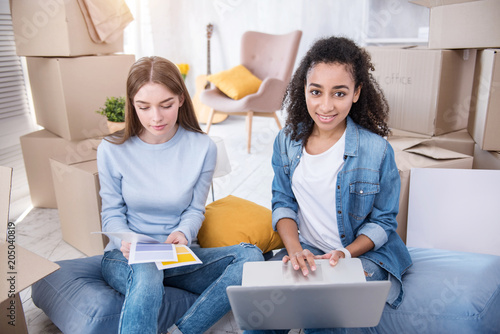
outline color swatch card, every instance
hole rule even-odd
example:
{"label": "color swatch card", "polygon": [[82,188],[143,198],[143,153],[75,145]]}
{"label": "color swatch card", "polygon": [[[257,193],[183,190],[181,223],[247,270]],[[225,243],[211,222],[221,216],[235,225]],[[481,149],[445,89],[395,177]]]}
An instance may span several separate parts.
{"label": "color swatch card", "polygon": [[170,261],[177,262],[177,254],[175,248],[173,244],[163,243],[152,243],[132,242],[131,245],[128,264],[143,263],[163,261]]}
{"label": "color swatch card", "polygon": [[188,246],[182,245],[174,245],[176,250],[177,257],[177,261],[166,261],[156,262],[157,268],[160,270],[188,265],[203,263],[196,255]]}

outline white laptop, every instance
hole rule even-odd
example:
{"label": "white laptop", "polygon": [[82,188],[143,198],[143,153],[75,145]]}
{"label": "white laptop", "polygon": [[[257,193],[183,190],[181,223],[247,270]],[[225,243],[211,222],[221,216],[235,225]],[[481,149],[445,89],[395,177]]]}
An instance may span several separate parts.
{"label": "white laptop", "polygon": [[290,263],[284,264],[280,261],[248,262],[244,264],[242,286],[228,286],[227,292],[233,313],[238,326],[243,330],[273,329],[316,328],[338,328],[371,327],[378,325],[391,285],[390,280],[366,282],[360,259],[354,259],[341,259],[335,267],[330,266],[328,260],[316,260],[317,270],[304,277],[300,271],[293,270]]}

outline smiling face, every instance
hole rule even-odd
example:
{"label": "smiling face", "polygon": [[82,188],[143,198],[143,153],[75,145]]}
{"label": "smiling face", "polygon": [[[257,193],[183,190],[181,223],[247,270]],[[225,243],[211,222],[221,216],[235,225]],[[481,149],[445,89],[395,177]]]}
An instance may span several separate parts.
{"label": "smiling face", "polygon": [[166,142],[174,136],[178,128],[177,121],[179,107],[183,105],[184,100],[183,96],[176,95],[165,86],[157,83],[149,82],[141,87],[133,98],[133,104],[138,117],[144,129],[139,136],[144,142],[152,144],[157,144]]}
{"label": "smiling face", "polygon": [[350,110],[353,103],[357,102],[362,87],[355,88],[355,83],[353,78],[351,72],[347,70],[346,65],[337,63],[318,63],[309,70],[306,80],[305,89],[305,95],[307,108],[310,115],[314,122],[312,135],[323,135],[339,137],[343,134],[346,126],[346,118]]}

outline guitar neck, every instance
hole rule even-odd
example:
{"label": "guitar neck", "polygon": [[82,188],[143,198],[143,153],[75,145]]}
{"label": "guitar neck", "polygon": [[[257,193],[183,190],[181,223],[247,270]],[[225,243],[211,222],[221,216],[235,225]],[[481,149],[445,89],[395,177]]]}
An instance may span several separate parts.
{"label": "guitar neck", "polygon": [[[210,57],[210,41],[213,31],[213,26],[212,24],[208,24],[207,27],[207,76],[211,74]],[[210,83],[207,79],[207,81],[205,85],[205,89],[209,89],[210,87]]]}
{"label": "guitar neck", "polygon": [[211,73],[211,67],[210,52],[211,54],[210,47],[210,40],[208,37],[207,42],[207,75],[210,75]]}

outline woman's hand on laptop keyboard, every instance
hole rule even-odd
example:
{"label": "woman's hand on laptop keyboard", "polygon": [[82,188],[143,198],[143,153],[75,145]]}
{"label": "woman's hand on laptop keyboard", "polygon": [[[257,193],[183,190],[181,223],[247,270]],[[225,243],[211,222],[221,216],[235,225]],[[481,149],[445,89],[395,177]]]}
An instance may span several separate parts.
{"label": "woman's hand on laptop keyboard", "polygon": [[291,255],[285,255],[282,260],[284,264],[290,261],[292,266],[294,270],[301,270],[303,275],[306,276],[310,273],[308,267],[313,271],[317,269],[314,260],[315,256],[307,249],[303,249],[302,251],[296,252]]}
{"label": "woman's hand on laptop keyboard", "polygon": [[329,262],[331,266],[335,266],[338,262],[340,258],[346,258],[345,253],[339,250],[334,250],[322,255],[318,255],[313,258],[318,259],[329,259]]}

